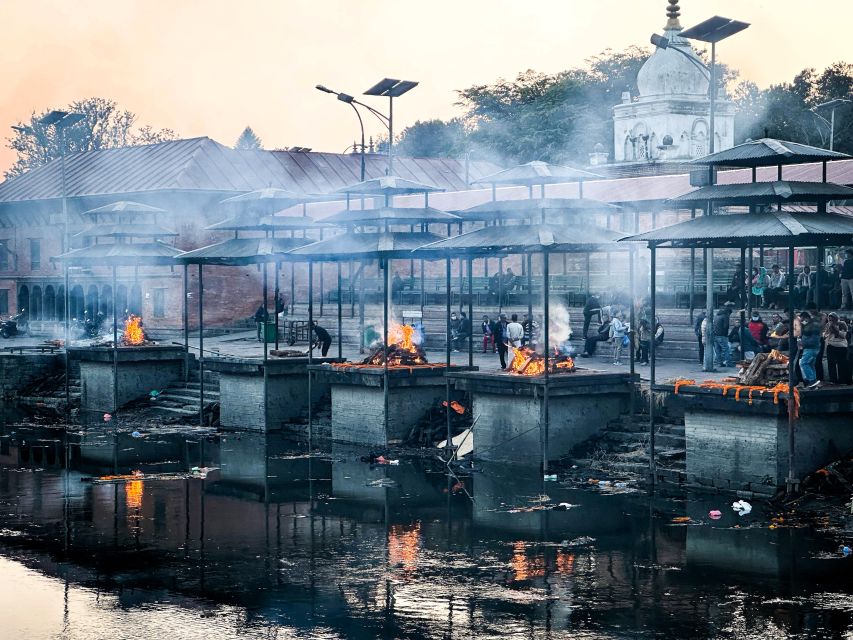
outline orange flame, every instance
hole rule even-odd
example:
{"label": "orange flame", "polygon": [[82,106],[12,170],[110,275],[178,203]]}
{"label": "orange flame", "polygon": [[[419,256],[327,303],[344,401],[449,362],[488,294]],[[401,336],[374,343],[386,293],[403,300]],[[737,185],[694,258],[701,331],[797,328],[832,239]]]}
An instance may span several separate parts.
{"label": "orange flame", "polygon": [[[545,371],[545,359],[543,355],[537,353],[532,349],[528,347],[523,347],[519,348],[513,348],[513,357],[507,369],[511,373],[528,376],[542,375]],[[549,358],[550,370],[562,369],[570,371],[575,369],[574,360],[571,357],[559,358],[557,354],[552,358]]]}
{"label": "orange flame", "polygon": [[125,322],[125,327],[122,338],[122,343],[129,346],[140,345],[144,343],[144,333],[141,325],[142,321],[141,317],[131,314]]}
{"label": "orange flame", "polygon": [[389,328],[388,335],[388,346],[397,345],[402,349],[412,353],[417,353],[417,348],[413,340],[415,330],[413,326],[404,324],[393,323]]}

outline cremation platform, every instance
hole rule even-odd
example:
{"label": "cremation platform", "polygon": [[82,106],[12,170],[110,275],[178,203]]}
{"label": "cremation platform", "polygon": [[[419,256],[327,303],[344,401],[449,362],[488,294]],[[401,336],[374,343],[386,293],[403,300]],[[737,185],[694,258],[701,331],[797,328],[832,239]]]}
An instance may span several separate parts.
{"label": "cremation platform", "polygon": [[[479,459],[522,465],[541,465],[541,434],[545,424],[546,379],[544,375],[530,376],[497,372],[466,372],[449,372],[448,377],[456,389],[470,393],[474,421],[474,456]],[[579,368],[571,372],[560,372],[550,375],[547,381],[548,423],[546,449],[550,461],[568,454],[575,446],[604,430],[610,421],[629,410],[632,387],[632,376],[627,373],[611,373]]]}
{"label": "cremation platform", "polygon": [[[87,414],[113,412],[118,408],[132,401],[148,396],[151,391],[163,389],[178,381],[182,377],[186,354],[182,347],[161,345],[146,345],[142,346],[120,346],[116,351],[117,364],[115,382],[113,368],[114,350],[110,347],[69,347],[69,357],[80,362],[81,394],[81,410]],[[117,398],[118,407],[113,402]]]}
{"label": "cremation platform", "polygon": [[[267,432],[283,430],[287,423],[306,414],[309,404],[308,357],[269,358],[265,364],[260,358],[204,358],[204,369],[219,373],[220,426],[227,429]],[[317,381],[311,388],[311,404],[315,403],[328,392],[328,384]],[[313,363],[341,362],[336,358],[314,358]],[[264,369],[266,373],[266,396],[264,392]]]}
{"label": "cremation platform", "polygon": [[385,446],[389,441],[405,439],[414,427],[428,411],[446,398],[446,373],[465,370],[465,367],[447,367],[437,365],[389,368],[387,434],[385,429],[384,374],[382,366],[346,365],[340,366],[321,365],[311,367],[314,379],[319,383],[331,385],[332,411],[332,439],[337,442],[368,446]]}
{"label": "cremation platform", "polygon": [[[753,391],[751,401],[748,390],[741,390],[736,399],[734,388],[728,389],[725,397],[721,389],[687,385],[680,387],[674,398],[684,411],[686,447],[686,472],[689,483],[716,489],[771,494],[786,486],[788,471],[789,443],[788,404],[787,394],[760,393]],[[799,416],[794,423],[794,479],[798,482],[806,475],[837,459],[853,447],[853,386],[828,386],[817,390],[800,390]],[[674,391],[674,386],[655,387],[662,391]]]}

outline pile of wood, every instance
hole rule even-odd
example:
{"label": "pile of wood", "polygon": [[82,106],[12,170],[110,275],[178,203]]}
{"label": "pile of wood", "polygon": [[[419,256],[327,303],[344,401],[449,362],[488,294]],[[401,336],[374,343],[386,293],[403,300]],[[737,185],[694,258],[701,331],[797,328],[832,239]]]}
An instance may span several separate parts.
{"label": "pile of wood", "polygon": [[789,360],[788,356],[773,349],[770,353],[759,353],[749,362],[744,363],[742,371],[738,376],[738,384],[749,386],[775,386],[778,382],[788,382],[788,366]]}
{"label": "pile of wood", "polygon": [[381,344],[366,358],[361,363],[362,365],[383,366],[387,356],[389,367],[398,366],[412,366],[429,364],[424,352],[420,345],[415,345],[410,350],[399,344],[394,343],[384,348]]}

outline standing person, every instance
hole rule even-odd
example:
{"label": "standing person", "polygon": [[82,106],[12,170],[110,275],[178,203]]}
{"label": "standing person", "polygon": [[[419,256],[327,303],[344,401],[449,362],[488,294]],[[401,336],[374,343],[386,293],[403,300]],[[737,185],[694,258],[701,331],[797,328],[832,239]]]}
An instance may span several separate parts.
{"label": "standing person", "polygon": [[535,349],[538,339],[538,325],[532,317],[525,313],[522,324],[524,331],[524,337],[522,341],[522,346],[528,346]]}
{"label": "standing person", "polygon": [[470,320],[465,312],[461,312],[459,327],[457,337],[457,347],[460,343],[464,346],[472,336],[472,325]]}
{"label": "standing person", "polygon": [[450,316],[450,333],[449,340],[453,351],[458,353],[458,343],[461,325],[461,321],[456,312],[452,312]]}
{"label": "standing person", "polygon": [[524,327],[519,323],[517,314],[512,314],[511,321],[507,326],[507,336],[510,346],[517,348],[521,348],[524,335]]}
{"label": "standing person", "polygon": [[266,309],[262,303],[257,309],[253,317],[256,324],[257,330],[257,341],[262,341],[262,332],[264,329],[264,325],[268,319],[268,315]]}
{"label": "standing person", "polygon": [[820,345],[820,329],[813,320],[811,314],[804,310],[800,315],[800,321],[801,325],[799,341],[798,342],[801,353],[799,365],[803,380],[804,386],[814,388],[819,385],[815,368],[815,363]]}
{"label": "standing person", "polygon": [[751,280],[751,291],[754,298],[754,302],[755,306],[765,306],[765,297],[764,295],[768,280],[767,275],[767,270],[763,267],[753,267],[753,270]]}
{"label": "standing person", "polygon": [[586,339],[591,321],[593,316],[597,316],[598,323],[601,323],[601,303],[597,295],[590,295],[585,302],[583,309],[584,322],[583,327],[583,338]]}
{"label": "standing person", "polygon": [[840,275],[842,299],[842,307],[848,310],[853,310],[853,249],[846,249],[845,256]]}
{"label": "standing person", "polygon": [[391,287],[392,300],[396,301],[399,293],[403,290],[404,286],[404,282],[399,274],[399,272],[395,271],[392,278]]}
{"label": "standing person", "polygon": [[759,347],[759,351],[765,351],[769,343],[768,335],[769,333],[769,329],[762,319],[758,312],[755,310],[752,314],[748,324],[748,329],[753,339]]}
{"label": "standing person", "polygon": [[610,334],[614,345],[613,356],[614,358],[613,365],[622,365],[621,359],[622,351],[625,345],[624,343],[626,338],[627,326],[622,319],[622,312],[618,310],[611,323],[610,330]]}
{"label": "standing person", "polygon": [[316,321],[312,321],[312,332],[314,336],[311,347],[321,349],[321,354],[324,358],[328,353],[332,340],[330,335],[327,330],[318,325]]}
{"label": "standing person", "polygon": [[714,349],[715,360],[718,366],[724,367],[728,367],[732,366],[729,340],[730,322],[730,317],[735,305],[731,302],[726,302],[724,307],[716,311],[713,321]]}
{"label": "standing person", "polygon": [[738,266],[733,275],[732,280],[727,289],[727,301],[741,301],[743,293],[746,275],[741,264]]}
{"label": "standing person", "polygon": [[703,327],[707,316],[703,309],[697,316],[693,326],[694,333],[697,339],[698,347],[698,359],[700,364],[704,364],[704,355],[705,347]]}
{"label": "standing person", "polygon": [[[827,272],[823,264],[819,262],[815,270],[810,275],[810,297],[806,305],[807,308],[814,308],[823,305],[827,302],[829,292],[833,286],[829,272]],[[819,273],[820,284],[819,291],[817,285],[818,277]]]}
{"label": "standing person", "polygon": [[483,339],[483,353],[487,353],[489,349],[493,352],[495,352],[495,328],[488,315],[483,315],[482,323],[481,324]]}
{"label": "standing person", "polygon": [[831,383],[836,384],[851,384],[851,369],[848,357],[848,344],[847,337],[848,327],[846,323],[840,320],[837,313],[831,311],[828,315],[822,334],[824,340],[828,365],[828,376]]}
{"label": "standing person", "polygon": [[782,297],[786,284],[786,275],[781,270],[779,264],[774,264],[771,269],[768,287],[766,294],[767,300],[770,308],[777,309],[782,302]]}
{"label": "standing person", "polygon": [[506,314],[500,313],[498,322],[495,324],[494,333],[494,338],[496,343],[500,361],[501,369],[505,370],[507,365],[506,360],[509,339],[508,332],[508,324]]}
{"label": "standing person", "polygon": [[651,326],[647,319],[643,319],[639,321],[637,334],[638,348],[637,358],[639,365],[650,365],[649,354],[652,337]]}

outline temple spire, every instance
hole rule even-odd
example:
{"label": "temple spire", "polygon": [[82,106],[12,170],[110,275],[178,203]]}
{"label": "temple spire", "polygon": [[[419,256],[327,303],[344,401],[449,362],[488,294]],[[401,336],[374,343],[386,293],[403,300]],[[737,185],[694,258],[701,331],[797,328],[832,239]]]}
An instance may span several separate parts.
{"label": "temple spire", "polygon": [[683,29],[679,21],[680,11],[679,0],[668,0],[667,15],[668,20],[664,30],[672,30],[679,31]]}

